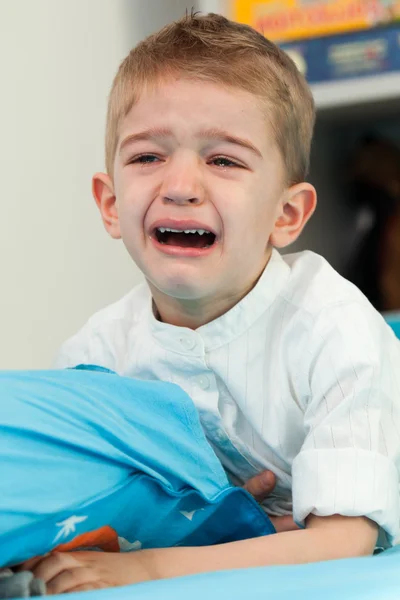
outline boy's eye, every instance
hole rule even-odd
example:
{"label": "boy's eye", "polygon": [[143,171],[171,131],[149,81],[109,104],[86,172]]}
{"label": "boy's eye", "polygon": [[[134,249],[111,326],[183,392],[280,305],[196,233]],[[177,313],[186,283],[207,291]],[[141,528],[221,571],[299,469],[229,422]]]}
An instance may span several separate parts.
{"label": "boy's eye", "polygon": [[230,159],[225,157],[217,157],[209,161],[219,167],[225,168],[229,167],[230,168],[235,167],[240,168],[240,165],[236,163]]}
{"label": "boy's eye", "polygon": [[131,163],[146,164],[150,164],[155,162],[159,160],[157,156],[149,154],[144,154],[133,158],[130,162]]}

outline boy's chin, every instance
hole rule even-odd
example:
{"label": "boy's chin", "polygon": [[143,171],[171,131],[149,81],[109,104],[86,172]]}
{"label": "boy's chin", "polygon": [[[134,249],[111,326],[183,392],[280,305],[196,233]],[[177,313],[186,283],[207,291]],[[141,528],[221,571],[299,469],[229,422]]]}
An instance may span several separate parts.
{"label": "boy's chin", "polygon": [[147,278],[148,284],[154,297],[161,296],[168,297],[175,300],[185,302],[200,302],[209,296],[212,291],[205,288],[204,284],[202,285],[200,281],[185,280],[181,278],[176,278],[160,281],[151,280]]}

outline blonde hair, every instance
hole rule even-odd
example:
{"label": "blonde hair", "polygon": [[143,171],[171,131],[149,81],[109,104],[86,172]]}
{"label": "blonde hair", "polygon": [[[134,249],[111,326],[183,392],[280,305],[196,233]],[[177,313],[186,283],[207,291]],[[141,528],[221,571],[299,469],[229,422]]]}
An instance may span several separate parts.
{"label": "blonde hair", "polygon": [[253,94],[266,105],[266,113],[279,149],[286,167],[288,184],[294,184],[304,180],[308,172],[311,143],[315,118],[315,109],[311,92],[304,78],[286,53],[251,27],[231,21],[220,15],[214,14],[202,15],[192,13],[154,33],[137,45],[122,62],[113,82],[109,99],[106,132],[106,168],[111,177],[121,122],[138,99],[145,86],[154,84],[164,79],[178,74],[196,80],[203,80],[247,91]]}

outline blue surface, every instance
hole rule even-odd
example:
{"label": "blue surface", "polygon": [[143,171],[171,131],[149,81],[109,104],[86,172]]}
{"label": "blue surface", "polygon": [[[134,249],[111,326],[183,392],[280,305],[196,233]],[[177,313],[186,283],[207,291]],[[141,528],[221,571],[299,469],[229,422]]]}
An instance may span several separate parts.
{"label": "blue surface", "polygon": [[400,339],[400,313],[396,314],[391,314],[386,316],[386,320],[388,323],[392,328],[399,339]]}
{"label": "blue surface", "polygon": [[138,381],[101,370],[86,370],[0,372],[0,454],[1,466],[0,489],[0,566],[16,564],[34,556],[43,554],[60,546],[73,543],[75,547],[97,547],[125,551],[130,549],[213,544],[273,533],[274,529],[265,513],[248,493],[230,485],[220,463],[205,438],[197,412],[190,398],[178,386],[161,382]]}

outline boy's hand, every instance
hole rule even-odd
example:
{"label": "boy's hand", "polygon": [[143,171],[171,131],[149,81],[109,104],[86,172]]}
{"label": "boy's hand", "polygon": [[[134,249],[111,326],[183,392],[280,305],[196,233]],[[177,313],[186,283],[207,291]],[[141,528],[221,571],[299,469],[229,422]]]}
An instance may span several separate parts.
{"label": "boy's hand", "polygon": [[141,559],[142,552],[122,553],[108,553],[92,551],[78,551],[65,553],[56,553],[34,561],[29,561],[22,566],[21,570],[32,570],[36,577],[45,581],[48,595],[89,590],[128,585],[143,582],[151,579]]}
{"label": "boy's hand", "polygon": [[[276,484],[276,478],[273,472],[266,470],[248,480],[243,487],[254,497],[257,502],[261,503],[266,499],[273,490]],[[298,526],[295,524],[291,515],[277,517],[269,516],[277,532],[289,531],[298,529]]]}

